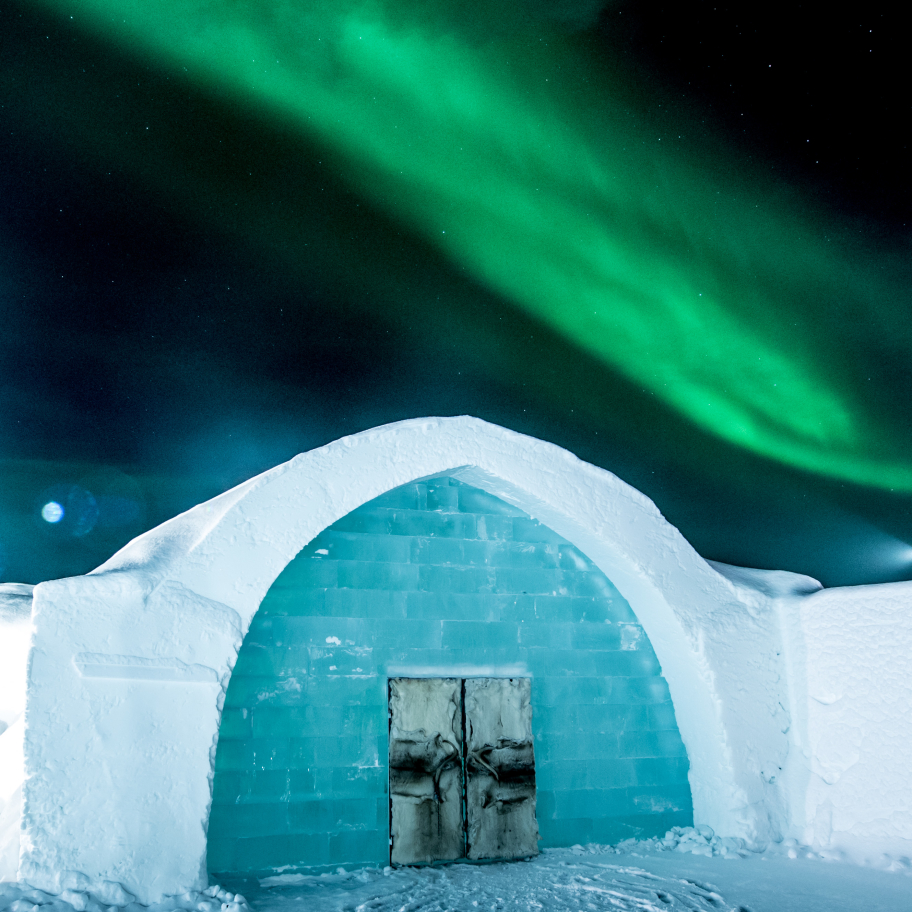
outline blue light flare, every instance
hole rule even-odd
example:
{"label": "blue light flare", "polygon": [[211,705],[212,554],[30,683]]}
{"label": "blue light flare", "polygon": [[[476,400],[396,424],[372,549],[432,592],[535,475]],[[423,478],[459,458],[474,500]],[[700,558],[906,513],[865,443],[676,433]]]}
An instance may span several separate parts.
{"label": "blue light flare", "polygon": [[51,524],[55,524],[61,521],[65,515],[65,511],[62,505],[56,501],[50,501],[43,506],[41,513],[42,519]]}

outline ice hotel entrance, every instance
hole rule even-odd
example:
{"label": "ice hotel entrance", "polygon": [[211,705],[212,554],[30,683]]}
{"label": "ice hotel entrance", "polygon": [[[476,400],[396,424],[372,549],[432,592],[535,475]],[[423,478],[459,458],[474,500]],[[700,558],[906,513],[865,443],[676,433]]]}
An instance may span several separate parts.
{"label": "ice hotel entrance", "polygon": [[399,677],[390,681],[390,859],[393,864],[417,864],[443,861],[523,858],[537,854],[538,833],[535,815],[534,749],[531,726],[530,683],[528,678],[413,679]]}
{"label": "ice hotel entrance", "polygon": [[657,835],[693,821],[687,758],[666,683],[652,646],[626,599],[581,550],[522,510],[448,474],[396,487],[337,520],[304,547],[273,583],[252,620],[228,686],[218,737],[208,835],[208,870],[214,874],[334,870],[338,867],[528,857],[544,847]]}
{"label": "ice hotel entrance", "polygon": [[[553,445],[469,417],[416,419],[363,432],[301,455],[145,533],[89,575],[38,584],[33,594],[26,694],[28,724],[2,733],[5,747],[18,730],[21,763],[20,805],[7,805],[4,819],[22,822],[17,877],[45,891],[60,891],[60,871],[79,872],[88,884],[117,882],[145,904],[207,885],[207,873],[309,871],[390,863],[401,759],[390,719],[391,680],[457,680],[467,723],[469,681],[527,681],[531,752],[520,735],[492,732],[480,741],[478,771],[488,807],[507,807],[504,764],[516,761],[517,796],[534,815],[540,848],[659,834],[693,819],[722,835],[763,843],[789,835],[834,846],[845,836],[901,851],[908,839],[881,795],[908,797],[906,768],[884,745],[902,729],[908,677],[896,676],[880,692],[854,683],[836,703],[815,696],[842,692],[845,667],[868,682],[870,655],[907,656],[903,585],[819,592],[819,583],[791,574],[747,570],[706,563],[645,497],[607,472]],[[417,798],[433,796],[454,764],[449,750],[416,771]],[[453,839],[472,851],[470,740],[461,741],[466,831]],[[873,746],[856,761],[831,714],[842,712]],[[857,822],[829,813],[836,807],[864,809]],[[404,818],[399,847],[421,829]],[[884,706],[899,707],[886,726]]]}

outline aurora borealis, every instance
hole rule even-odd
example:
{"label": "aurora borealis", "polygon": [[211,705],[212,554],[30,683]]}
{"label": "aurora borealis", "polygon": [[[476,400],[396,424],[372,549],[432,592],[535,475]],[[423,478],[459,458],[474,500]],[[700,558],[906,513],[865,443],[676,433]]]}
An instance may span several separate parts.
{"label": "aurora borealis", "polygon": [[[700,113],[700,101],[643,81],[612,59],[595,34],[614,7],[480,4],[467,11],[457,3],[144,0],[48,0],[31,6],[72,31],[87,49],[30,58],[22,51],[4,85],[16,88],[17,124],[76,152],[82,167],[100,175],[109,167],[194,230],[269,264],[283,288],[304,287],[349,325],[392,336],[388,343],[367,340],[355,357],[383,364],[423,321],[449,354],[441,360],[444,399],[420,401],[406,377],[366,383],[342,433],[443,407],[480,415],[560,442],[645,490],[706,556],[761,565],[773,556],[711,546],[712,509],[695,521],[702,534],[681,521],[706,509],[691,505],[675,516],[675,500],[696,495],[650,489],[623,467],[653,458],[691,489],[697,476],[759,504],[806,486],[831,536],[859,502],[870,508],[846,523],[851,541],[864,539],[863,526],[901,552],[912,482],[907,364],[912,342],[907,316],[909,293],[908,231],[867,226],[800,181],[785,179]],[[268,333],[279,331],[289,358],[291,341],[250,303],[223,304],[262,325],[251,341],[240,324],[220,357],[267,358]],[[304,353],[314,350],[313,305],[289,319]],[[2,455],[65,459],[65,447],[27,446]],[[148,459],[99,452],[95,458],[149,474]],[[171,361],[198,375],[210,364],[175,348]],[[602,431],[602,441],[636,438],[621,455],[581,438]],[[761,464],[775,493],[761,491],[750,477]],[[294,420],[292,406],[273,415],[275,428]],[[149,360],[123,370],[155,373],[162,365]],[[886,561],[878,575],[896,577],[904,568]],[[132,88],[130,69],[156,75]],[[274,403],[276,389],[264,381],[259,394]],[[246,412],[258,412],[257,393],[249,393]],[[273,461],[293,455],[282,444]],[[186,481],[202,497],[214,492]],[[327,442],[316,432],[304,444]]]}

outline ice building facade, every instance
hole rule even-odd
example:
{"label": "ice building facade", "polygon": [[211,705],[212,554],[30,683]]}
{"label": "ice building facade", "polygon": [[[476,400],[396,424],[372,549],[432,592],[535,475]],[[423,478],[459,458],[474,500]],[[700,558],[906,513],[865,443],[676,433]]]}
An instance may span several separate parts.
{"label": "ice building facade", "polygon": [[[655,834],[690,820],[755,844],[791,836],[819,846],[907,854],[912,848],[912,796],[905,762],[912,747],[910,583],[825,591],[806,577],[713,565],[701,559],[647,499],[612,475],[552,445],[471,418],[418,419],[375,429],[306,453],[141,536],[90,575],[0,592],[0,642],[15,652],[22,693],[0,711],[0,873],[58,893],[67,884],[119,883],[143,902],[206,885],[208,874],[522,856],[543,847]],[[22,630],[31,632],[27,668]]]}
{"label": "ice building facade", "polygon": [[[267,592],[244,639],[227,691],[215,761],[213,800],[208,832],[208,868],[214,872],[262,871],[303,862],[332,869],[342,864],[388,864],[396,811],[390,809],[390,681],[417,680],[524,680],[531,686],[532,770],[537,787],[536,813],[543,846],[616,841],[633,836],[662,835],[672,826],[693,823],[686,754],[657,658],[626,599],[579,549],[520,509],[476,487],[445,476],[396,488],[349,513],[313,539],[288,565]],[[405,797],[437,807],[433,792],[410,780]],[[461,722],[440,732],[460,764]],[[465,857],[470,847],[450,846],[437,861]],[[458,819],[444,827],[456,831],[462,824],[459,795],[452,796]],[[432,737],[444,726],[415,725]],[[399,765],[419,775],[426,762]],[[434,760],[445,762],[445,753],[433,748]]]}

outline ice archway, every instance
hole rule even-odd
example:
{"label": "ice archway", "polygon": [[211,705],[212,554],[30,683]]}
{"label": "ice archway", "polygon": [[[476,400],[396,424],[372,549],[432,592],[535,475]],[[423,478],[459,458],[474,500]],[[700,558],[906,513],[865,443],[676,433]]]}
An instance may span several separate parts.
{"label": "ice archway", "polygon": [[145,903],[198,885],[205,878],[206,832],[214,749],[225,690],[244,633],[271,584],[299,550],[329,525],[384,492],[414,480],[445,472],[520,508],[577,546],[612,580],[631,605],[652,643],[667,681],[688,755],[695,821],[712,826],[719,834],[761,838],[778,835],[783,815],[775,776],[788,752],[780,702],[782,671],[777,617],[761,597],[752,599],[709,566],[645,497],[608,472],[588,464],[559,447],[469,417],[413,419],[351,436],[297,457],[141,536],[89,576],[43,583],[35,591],[35,634],[29,688],[22,878],[47,889],[60,889],[68,878],[119,881]]}

